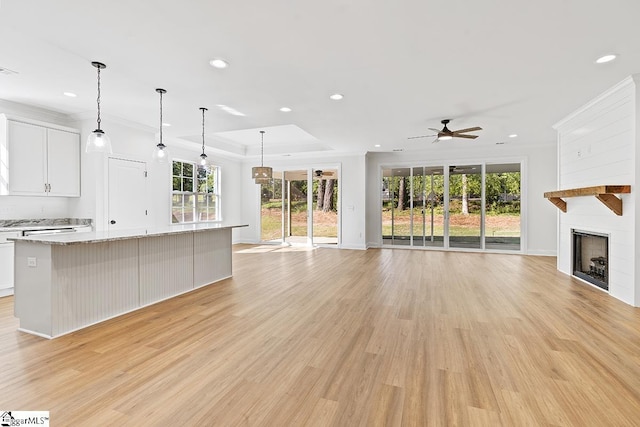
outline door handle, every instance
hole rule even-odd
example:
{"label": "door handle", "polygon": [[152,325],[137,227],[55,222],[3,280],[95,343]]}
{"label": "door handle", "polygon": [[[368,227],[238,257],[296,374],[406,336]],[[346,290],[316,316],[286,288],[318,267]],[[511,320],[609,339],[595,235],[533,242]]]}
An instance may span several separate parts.
{"label": "door handle", "polygon": [[116,221],[115,220],[111,220],[110,223],[110,224],[114,225],[112,224],[116,224]]}

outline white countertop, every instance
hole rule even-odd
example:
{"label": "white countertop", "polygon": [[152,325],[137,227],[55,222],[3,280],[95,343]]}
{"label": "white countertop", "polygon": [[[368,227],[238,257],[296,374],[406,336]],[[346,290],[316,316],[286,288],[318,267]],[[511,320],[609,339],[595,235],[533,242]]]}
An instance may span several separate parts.
{"label": "white countertop", "polygon": [[175,234],[191,233],[212,230],[245,227],[249,225],[245,224],[211,223],[201,223],[199,224],[178,224],[155,228],[127,230],[78,233],[70,233],[55,235],[47,235],[16,237],[7,239],[19,242],[29,242],[56,245],[66,245],[82,243],[96,243],[121,240],[134,239]]}

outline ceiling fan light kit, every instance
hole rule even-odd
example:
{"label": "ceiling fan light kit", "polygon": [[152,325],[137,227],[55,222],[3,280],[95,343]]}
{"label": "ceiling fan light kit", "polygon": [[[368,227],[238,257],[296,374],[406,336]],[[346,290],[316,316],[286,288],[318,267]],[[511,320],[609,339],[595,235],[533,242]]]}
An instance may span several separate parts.
{"label": "ceiling fan light kit", "polygon": [[482,127],[474,127],[451,131],[447,125],[451,122],[450,118],[441,120],[441,124],[443,124],[443,128],[441,130],[433,128],[428,129],[432,131],[437,133],[433,135],[425,135],[410,137],[407,139],[415,139],[429,137],[437,137],[431,142],[450,140],[454,138],[475,139],[479,136],[477,135],[470,135],[466,133],[471,132],[482,130]]}

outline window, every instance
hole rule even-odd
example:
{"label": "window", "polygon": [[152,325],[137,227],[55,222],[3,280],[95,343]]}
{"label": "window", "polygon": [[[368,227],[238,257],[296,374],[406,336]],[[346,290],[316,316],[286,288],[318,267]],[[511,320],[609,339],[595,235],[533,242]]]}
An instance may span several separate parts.
{"label": "window", "polygon": [[220,221],[219,166],[210,166],[202,167],[191,162],[179,161],[173,161],[172,184],[172,223],[182,223],[212,221]]}

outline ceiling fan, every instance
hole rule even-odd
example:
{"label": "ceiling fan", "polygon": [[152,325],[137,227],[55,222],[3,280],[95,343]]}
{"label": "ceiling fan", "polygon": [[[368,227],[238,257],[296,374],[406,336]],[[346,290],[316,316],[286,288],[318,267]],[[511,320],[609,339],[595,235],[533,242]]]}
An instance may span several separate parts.
{"label": "ceiling fan", "polygon": [[318,179],[331,179],[334,177],[335,173],[336,172],[332,171],[314,170],[315,177],[313,178]]}
{"label": "ceiling fan", "polygon": [[436,138],[431,142],[434,142],[456,138],[474,139],[478,137],[478,135],[469,135],[466,133],[470,132],[482,130],[482,127],[474,127],[451,131],[447,126],[449,122],[450,124],[451,119],[445,119],[441,120],[443,127],[441,130],[433,128],[428,129],[437,133],[433,135],[426,135],[409,137],[408,139],[415,139],[435,136]]}

